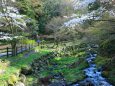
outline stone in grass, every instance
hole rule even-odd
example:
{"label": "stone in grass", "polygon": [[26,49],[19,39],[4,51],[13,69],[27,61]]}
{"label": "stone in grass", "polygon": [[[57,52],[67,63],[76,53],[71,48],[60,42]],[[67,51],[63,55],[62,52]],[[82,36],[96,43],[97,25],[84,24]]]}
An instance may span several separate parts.
{"label": "stone in grass", "polygon": [[78,61],[73,63],[67,66],[70,68],[76,68],[81,62],[82,61]]}
{"label": "stone in grass", "polygon": [[38,84],[44,85],[47,86],[47,85],[51,84],[51,79],[53,79],[53,76],[45,76],[47,77],[39,78],[38,80]]}
{"label": "stone in grass", "polygon": [[78,84],[81,86],[94,86],[93,83],[90,82],[90,81],[84,80],[86,81],[82,81]]}
{"label": "stone in grass", "polygon": [[17,86],[25,86],[24,83],[20,82],[18,82],[14,85]]}
{"label": "stone in grass", "polygon": [[26,76],[22,74],[20,74],[19,77],[19,81],[23,83],[27,82],[26,81]]}
{"label": "stone in grass", "polygon": [[4,74],[5,72],[5,70],[1,70],[0,68],[0,74]]}
{"label": "stone in grass", "polygon": [[32,73],[32,69],[27,67],[22,67],[20,73],[26,75],[31,75]]}
{"label": "stone in grass", "polygon": [[50,86],[66,86],[66,84],[62,82],[55,82],[49,85]]}
{"label": "stone in grass", "polygon": [[5,63],[7,61],[4,59],[1,60],[0,58],[0,62]]}

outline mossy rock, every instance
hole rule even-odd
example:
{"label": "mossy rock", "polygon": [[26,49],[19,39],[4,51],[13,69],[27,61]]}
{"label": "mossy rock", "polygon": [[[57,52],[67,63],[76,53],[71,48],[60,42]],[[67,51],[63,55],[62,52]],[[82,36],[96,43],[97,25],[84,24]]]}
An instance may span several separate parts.
{"label": "mossy rock", "polygon": [[109,71],[103,71],[102,74],[104,77],[108,77],[109,73]]}
{"label": "mossy rock", "polygon": [[25,84],[21,82],[18,82],[14,85],[17,86],[25,86]]}
{"label": "mossy rock", "polygon": [[27,82],[26,81],[26,76],[22,74],[20,74],[19,77],[19,81],[23,83]]}
{"label": "mossy rock", "polygon": [[22,67],[20,71],[21,74],[27,75],[31,75],[32,73],[32,69],[27,67]]}

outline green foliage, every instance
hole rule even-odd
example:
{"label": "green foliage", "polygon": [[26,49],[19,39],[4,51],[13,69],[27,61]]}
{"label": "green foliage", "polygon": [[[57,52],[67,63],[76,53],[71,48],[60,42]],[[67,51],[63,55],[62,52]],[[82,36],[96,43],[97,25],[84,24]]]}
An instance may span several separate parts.
{"label": "green foliage", "polygon": [[[25,58],[23,58],[21,57],[20,59],[20,55],[18,56],[7,58],[8,57],[4,58],[6,57],[3,58],[7,60],[6,61],[11,65],[9,65],[4,69],[7,71],[2,75],[0,75],[0,80],[6,80],[10,79],[10,77],[11,75],[19,72],[22,67],[28,67],[29,65],[34,59],[39,58],[43,55],[47,54],[48,53],[49,53],[48,49],[47,51],[45,50],[46,51],[42,50],[42,52],[38,53],[36,53],[32,54]],[[1,64],[1,66],[3,66],[6,67],[5,66]],[[11,81],[12,81],[12,80],[11,79]]]}
{"label": "green foliage", "polygon": [[[50,75],[51,74],[55,74],[62,73],[65,79],[68,84],[72,82],[74,82],[82,80],[85,78],[84,72],[81,70],[88,66],[88,64],[84,61],[86,60],[82,61],[84,60],[81,61],[81,57],[83,59],[85,59],[85,57],[81,55],[82,56],[74,57],[75,56],[71,57],[73,56],[69,57],[56,57],[50,61],[50,65],[48,65],[48,69],[50,70],[45,70],[45,69],[41,71],[40,72],[40,77],[44,77]],[[51,64],[54,63],[58,65],[55,67]],[[51,72],[50,69],[53,69]],[[82,52],[78,53],[78,54],[82,54],[80,53]]]}
{"label": "green foliage", "polygon": [[106,56],[111,57],[114,55],[115,49],[115,44],[114,46],[115,42],[115,39],[109,39],[104,41],[103,41],[100,46],[100,52],[101,54]]}
{"label": "green foliage", "polygon": [[97,10],[100,6],[99,2],[97,1],[94,2],[89,4],[88,7],[89,12],[90,11]]}
{"label": "green foliage", "polygon": [[[43,5],[42,10],[42,14],[38,16],[39,28],[40,33],[45,33],[45,31],[47,28],[48,30],[47,25],[51,20],[52,22],[52,17],[54,20],[55,16],[56,18],[62,16],[64,16],[72,13],[69,11],[72,11],[72,6],[66,2],[67,0],[62,1],[64,0],[43,0],[43,2],[42,0],[43,4],[42,7]],[[49,29],[56,29],[52,27],[52,28]]]}
{"label": "green foliage", "polygon": [[15,86],[15,84],[18,80],[17,76],[15,75],[11,75],[9,79],[8,80],[8,84],[13,85],[11,86]]}
{"label": "green foliage", "polygon": [[[33,35],[37,35],[38,33],[37,31],[38,31],[38,21],[37,21],[36,17],[38,15],[36,11],[36,9],[39,9],[39,7],[36,8],[36,7],[35,7],[36,5],[34,3],[37,3],[37,5],[40,5],[38,4],[38,1],[36,2],[34,0],[22,0],[21,1],[19,0],[16,3],[17,4],[17,8],[19,8],[19,11],[22,14],[26,15],[28,17],[28,21],[26,25],[27,25],[29,33]],[[35,5],[35,6],[34,5]]]}
{"label": "green foliage", "polygon": [[25,38],[19,41],[21,42],[19,43],[31,45],[35,45],[36,43],[36,41],[31,39]]}
{"label": "green foliage", "polygon": [[[88,39],[88,40],[85,41],[89,43],[98,44],[99,46],[99,50],[100,54],[104,55],[105,56],[112,57],[113,56],[115,51],[114,48],[115,48],[114,43],[115,43],[114,40],[115,40],[114,37],[115,36],[114,31],[114,25],[113,27],[114,22],[104,21],[99,21],[101,22],[96,22],[94,23],[94,27],[90,27],[87,29],[86,30],[87,35],[86,33],[86,35]],[[106,13],[103,17],[103,19],[106,19],[107,18],[107,14]]]}
{"label": "green foliage", "polygon": [[[34,31],[37,31],[37,33],[36,33],[37,35],[39,30],[39,33],[46,33],[46,29],[49,29],[47,28],[46,27],[48,23],[49,23],[52,18],[62,16],[68,15],[72,14],[73,10],[73,8],[70,1],[66,0],[62,1],[64,0],[17,0],[16,4],[17,3],[16,7],[17,6],[19,9],[20,13],[26,15],[31,18],[37,21],[35,22],[33,22],[26,25],[30,26],[34,26],[30,28],[32,29],[31,30],[36,27],[37,28],[32,31],[35,33]],[[54,29],[56,28],[51,28]],[[34,25],[35,24],[37,25]]]}
{"label": "green foliage", "polygon": [[17,0],[17,5],[19,9],[20,7],[20,10],[19,10],[21,14],[25,14],[30,17],[33,18],[35,18],[35,14],[34,11],[31,6],[31,0],[30,1],[28,0]]}
{"label": "green foliage", "polygon": [[114,68],[115,64],[115,60],[107,57],[108,56],[97,56],[96,60],[95,61],[95,62],[97,66],[97,68],[102,67],[103,67],[104,70],[102,71],[102,75],[108,79],[113,85],[115,85],[114,81],[115,83],[115,77],[114,79],[115,75],[114,72],[115,74],[115,66]]}
{"label": "green foliage", "polygon": [[50,21],[46,26],[47,28],[46,27],[47,34],[49,32],[50,33],[54,33],[56,32],[60,29],[61,25],[62,27],[64,23],[67,19],[60,17],[53,17]]}
{"label": "green foliage", "polygon": [[19,54],[18,57],[21,58],[23,57],[23,54]]}
{"label": "green foliage", "polygon": [[49,1],[44,1],[43,9],[41,10],[43,10],[43,14],[41,16],[40,15],[38,19],[39,23],[39,26],[40,30],[39,28],[40,33],[44,33],[45,31],[45,27],[48,21],[51,20],[52,17],[58,16],[61,14],[58,12],[61,12],[57,10],[59,10],[58,6],[59,8],[59,1],[55,0],[47,0]]}
{"label": "green foliage", "polygon": [[98,56],[95,61],[95,62],[97,66],[97,67],[104,66],[106,64],[107,64],[110,59],[110,58],[99,56]]}

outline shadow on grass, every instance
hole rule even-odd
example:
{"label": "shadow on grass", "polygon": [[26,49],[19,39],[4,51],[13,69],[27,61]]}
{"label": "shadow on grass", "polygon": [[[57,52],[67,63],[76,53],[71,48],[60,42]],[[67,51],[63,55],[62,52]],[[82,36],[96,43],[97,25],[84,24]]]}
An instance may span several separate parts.
{"label": "shadow on grass", "polygon": [[[34,59],[39,58],[43,55],[47,54],[48,53],[50,52],[47,50],[43,50],[43,51],[38,53],[38,52],[28,55],[28,57],[27,58],[23,57],[23,54],[19,54],[18,56],[12,57],[7,57],[9,58],[5,57],[1,58],[1,62],[2,60],[4,64],[8,63],[7,68],[6,66],[5,70],[4,74],[1,74],[0,77],[0,84],[2,80],[3,81],[6,80],[13,74],[19,72],[22,67],[27,67],[31,64]],[[4,65],[1,65],[1,69],[4,68]]]}

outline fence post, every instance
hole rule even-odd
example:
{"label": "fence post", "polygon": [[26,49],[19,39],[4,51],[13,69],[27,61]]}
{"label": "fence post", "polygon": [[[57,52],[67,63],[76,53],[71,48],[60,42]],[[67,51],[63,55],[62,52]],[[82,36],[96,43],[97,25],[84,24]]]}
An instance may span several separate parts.
{"label": "fence post", "polygon": [[16,46],[16,56],[18,53],[18,48]]}
{"label": "fence post", "polygon": [[9,52],[8,54],[9,50],[8,52],[8,46],[7,48],[7,57],[9,57]]}
{"label": "fence post", "polygon": [[14,48],[11,48],[12,52],[11,56],[12,55],[13,57],[13,52],[14,54],[13,49]]}
{"label": "fence post", "polygon": [[31,47],[30,43],[29,46],[29,52],[31,48]]}

